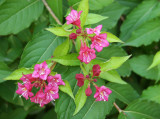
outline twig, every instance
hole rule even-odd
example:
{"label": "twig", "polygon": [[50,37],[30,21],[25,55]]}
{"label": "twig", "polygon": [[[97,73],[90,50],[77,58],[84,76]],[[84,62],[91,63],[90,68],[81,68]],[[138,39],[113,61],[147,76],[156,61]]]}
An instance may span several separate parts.
{"label": "twig", "polygon": [[120,109],[118,105],[114,102],[115,103],[113,103],[115,107],[118,111],[120,114],[121,112],[125,115],[126,115],[122,109]]}
{"label": "twig", "polygon": [[42,0],[42,1],[47,9],[51,15],[59,25],[63,25],[62,24],[53,12],[47,3],[46,0]]}
{"label": "twig", "polygon": [[53,64],[51,65],[50,70],[52,71],[54,68],[56,64],[56,62],[52,61]]}
{"label": "twig", "polygon": [[123,22],[125,19],[122,15],[120,18]]}

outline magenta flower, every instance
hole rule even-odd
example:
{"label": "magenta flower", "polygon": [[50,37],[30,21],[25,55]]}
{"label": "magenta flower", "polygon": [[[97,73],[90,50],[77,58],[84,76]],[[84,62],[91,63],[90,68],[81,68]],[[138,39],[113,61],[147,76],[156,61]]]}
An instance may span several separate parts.
{"label": "magenta flower", "polygon": [[95,48],[98,52],[102,51],[103,47],[108,47],[109,46],[109,42],[106,40],[107,36],[107,34],[105,33],[101,34],[100,34],[93,37],[91,37],[92,45],[91,43],[91,48]]}
{"label": "magenta flower", "polygon": [[78,57],[78,58],[80,61],[85,63],[88,64],[91,60],[96,58],[95,51],[94,49],[89,49],[91,48],[87,47],[85,43],[83,44],[81,41],[81,46],[79,54],[80,54]]}
{"label": "magenta flower", "polygon": [[30,83],[26,83],[23,85],[20,83],[18,83],[18,91],[17,89],[16,93],[22,96],[23,96],[27,101],[28,97],[32,97],[34,94],[31,92],[32,88],[32,84]]}
{"label": "magenta flower", "polygon": [[47,65],[46,61],[44,61],[44,62],[40,64],[36,64],[34,67],[34,71],[32,75],[32,77],[37,78],[39,78],[43,80],[46,80],[48,75],[49,75],[51,71],[50,70]]}
{"label": "magenta flower", "polygon": [[86,28],[87,34],[91,34],[96,33],[94,34],[99,35],[101,31],[102,27],[102,25],[99,25],[93,29],[91,28]]}
{"label": "magenta flower", "polygon": [[23,81],[23,83],[27,83],[30,82],[30,83],[36,80],[36,79],[32,77],[32,74],[28,74],[26,75],[22,74],[24,75],[19,79]]}
{"label": "magenta flower", "polygon": [[99,76],[101,71],[100,68],[99,64],[95,65],[94,65],[92,69],[93,72],[93,76]]}
{"label": "magenta flower", "polygon": [[99,87],[95,86],[96,88],[96,92],[94,96],[95,99],[96,97],[96,101],[108,101],[108,98],[109,96],[112,92],[110,89],[104,86]]}
{"label": "magenta flower", "polygon": [[90,96],[92,93],[92,89],[91,91],[90,84],[86,90],[85,89],[86,96]]}
{"label": "magenta flower", "polygon": [[51,85],[47,85],[49,86],[46,86],[44,91],[46,95],[46,99],[49,103],[51,101],[59,98],[59,94],[58,93],[59,89],[57,85],[53,86]]}
{"label": "magenta flower", "polygon": [[76,39],[77,38],[77,34],[73,33],[72,32],[69,36],[70,39]]}
{"label": "magenta flower", "polygon": [[65,85],[65,84],[62,79],[60,74],[57,74],[53,76],[48,76],[47,80],[49,84],[53,85],[54,87],[54,84],[61,85]]}
{"label": "magenta flower", "polygon": [[77,12],[76,10],[71,10],[70,14],[66,17],[67,23],[68,24],[72,24],[78,26],[80,29],[80,23],[81,25],[80,18],[80,14],[81,16],[82,11]]}
{"label": "magenta flower", "polygon": [[78,86],[81,87],[84,85],[84,80],[85,78],[83,74],[76,74],[75,78],[76,78],[78,82],[77,83]]}
{"label": "magenta flower", "polygon": [[30,98],[31,102],[37,103],[40,104],[41,108],[42,107],[46,104],[50,102],[46,101],[46,97],[45,92],[44,94],[42,89],[40,89],[36,94],[34,97]]}

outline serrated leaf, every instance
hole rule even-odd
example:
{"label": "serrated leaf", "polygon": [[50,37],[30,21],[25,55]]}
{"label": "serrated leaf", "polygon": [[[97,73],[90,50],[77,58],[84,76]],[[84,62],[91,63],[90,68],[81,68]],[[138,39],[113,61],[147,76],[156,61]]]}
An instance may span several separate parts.
{"label": "serrated leaf", "polygon": [[[104,7],[109,5],[115,0],[89,0],[89,9],[92,10],[98,10],[104,8]],[[96,7],[95,8],[95,6],[96,6]]]}
{"label": "serrated leaf", "polygon": [[130,56],[118,57],[111,57],[111,59],[105,62],[100,64],[101,70],[102,71],[107,71],[119,68],[123,63],[131,57],[131,54]]}
{"label": "serrated leaf", "polygon": [[139,97],[139,94],[128,84],[124,84],[112,83],[108,83],[106,86],[110,89],[111,89],[113,94],[115,97],[116,98],[127,104],[131,103],[131,102]]}
{"label": "serrated leaf", "polygon": [[89,13],[87,16],[87,18],[85,24],[85,25],[94,24],[99,22],[103,20],[109,18],[105,16],[102,16],[98,14]]}
{"label": "serrated leaf", "polygon": [[78,54],[74,53],[71,54],[70,54],[63,56],[55,57],[48,60],[48,62],[55,61],[63,65],[70,66],[79,66],[80,64],[80,60],[76,57],[78,57]]}
{"label": "serrated leaf", "polygon": [[83,28],[84,25],[86,21],[89,9],[89,2],[88,4],[89,0],[81,0],[81,2],[80,2],[78,7],[78,11],[82,11],[80,10],[84,11],[81,13],[80,21],[81,19],[81,27]]}
{"label": "serrated leaf", "polygon": [[55,56],[55,57],[67,55],[67,54],[69,50],[69,39],[66,39],[63,43],[56,47],[56,49],[54,51],[53,56]]}
{"label": "serrated leaf", "polygon": [[73,114],[74,115],[75,115],[79,112],[86,102],[87,98],[85,91],[87,89],[89,82],[88,80],[85,80],[84,85],[81,87],[79,89],[76,95],[75,96],[75,100],[76,108]]}
{"label": "serrated leaf", "polygon": [[149,56],[145,55],[142,55],[135,57],[130,60],[130,65],[133,71],[134,72],[142,77],[146,77],[144,78],[154,80],[159,80],[159,71],[157,67],[153,68],[149,70],[146,69],[150,66],[150,65],[152,61],[153,57],[153,55],[147,55]]}
{"label": "serrated leaf", "polygon": [[40,16],[43,10],[43,4],[41,0],[29,0],[31,1],[25,0],[7,0],[5,3],[0,6],[0,35],[5,35],[13,33],[15,34],[19,32],[25,28],[26,28],[35,20]]}
{"label": "serrated leaf", "polygon": [[156,66],[160,64],[160,51],[158,51],[154,57],[153,60],[152,64],[150,65],[148,69],[151,69]]}
{"label": "serrated leaf", "polygon": [[126,43],[122,45],[124,46],[133,46],[138,47],[142,45],[149,45],[153,42],[155,42],[159,41],[160,37],[160,19],[156,19],[156,20],[149,21],[137,28],[132,34],[130,39],[125,42]]}
{"label": "serrated leaf", "polygon": [[118,83],[121,84],[126,84],[126,82],[122,80],[118,73],[114,70],[109,70],[111,71],[103,71],[101,72],[99,77],[109,81],[112,82]]}
{"label": "serrated leaf", "polygon": [[125,43],[122,41],[116,36],[109,32],[104,32],[107,33],[107,41],[111,43],[114,42],[116,42]]}
{"label": "serrated leaf", "polygon": [[159,96],[160,92],[160,85],[154,85],[156,86],[151,86],[145,90],[143,92],[141,98],[144,99],[151,100],[156,102],[160,104],[160,94]]}
{"label": "serrated leaf", "polygon": [[68,31],[61,27],[55,27],[51,28],[47,28],[46,30],[47,30],[58,36],[69,36],[71,33],[71,31]]}
{"label": "serrated leaf", "polygon": [[119,116],[118,119],[144,119],[142,118],[147,119],[159,119],[159,116],[160,104],[150,101],[144,100],[135,100],[135,101],[128,105],[128,107],[124,110],[125,116],[122,112]]}
{"label": "serrated leaf", "polygon": [[27,75],[25,74],[29,74],[33,73],[34,69],[30,68],[32,69],[28,68],[21,68],[19,69],[18,69],[12,72],[8,77],[4,78],[4,80],[19,80],[23,75],[23,74]]}
{"label": "serrated leaf", "polygon": [[56,47],[64,41],[64,39],[60,37],[58,37],[47,31],[43,31],[41,32],[40,32],[33,36],[33,39],[28,43],[23,52],[20,63],[19,67],[30,67],[34,64],[39,63],[37,62],[41,62],[50,58],[51,58]]}
{"label": "serrated leaf", "polygon": [[63,80],[65,84],[65,87],[64,85],[60,85],[59,88],[61,91],[67,94],[74,100],[74,96],[73,95],[72,90],[68,81],[67,80]]}
{"label": "serrated leaf", "polygon": [[120,38],[122,41],[126,41],[130,38],[133,31],[135,30],[141,25],[147,21],[152,19],[155,18],[160,15],[159,13],[160,9],[160,5],[159,1],[155,0],[149,1],[150,0],[145,1],[147,0],[144,1],[140,4],[133,10],[130,13],[127,17],[127,18],[122,25],[121,30]]}

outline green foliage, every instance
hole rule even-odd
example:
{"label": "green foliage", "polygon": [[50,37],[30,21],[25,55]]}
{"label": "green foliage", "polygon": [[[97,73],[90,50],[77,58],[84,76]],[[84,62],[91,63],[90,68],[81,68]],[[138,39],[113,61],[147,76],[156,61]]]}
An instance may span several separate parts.
{"label": "green foliage", "polygon": [[54,27],[52,28],[48,28],[47,30],[58,36],[69,36],[71,33],[71,31],[67,31],[61,27]]}
{"label": "green foliage", "polygon": [[116,36],[109,32],[104,32],[107,33],[107,41],[111,42],[109,43],[118,42],[123,43],[123,41],[122,41]]}
{"label": "green foliage", "polygon": [[153,61],[151,65],[150,65],[148,69],[150,69],[160,64],[160,51],[158,52],[157,52],[153,59]]}

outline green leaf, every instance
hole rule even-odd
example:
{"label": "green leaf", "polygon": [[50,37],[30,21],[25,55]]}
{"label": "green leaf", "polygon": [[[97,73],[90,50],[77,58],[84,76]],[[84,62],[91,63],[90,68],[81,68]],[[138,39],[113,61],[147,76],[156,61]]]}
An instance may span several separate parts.
{"label": "green leaf", "polygon": [[54,109],[55,108],[51,108],[49,111],[45,112],[44,117],[43,115],[42,119],[57,119],[57,115]]}
{"label": "green leaf", "polygon": [[11,74],[11,70],[9,68],[4,62],[0,62],[0,83],[6,80],[3,80],[4,78]]}
{"label": "green leaf", "polygon": [[77,52],[80,52],[81,42],[82,36],[78,36],[76,40],[76,42],[75,47]]}
{"label": "green leaf", "polygon": [[156,66],[160,64],[160,51],[158,51],[154,57],[153,60],[152,64],[150,65],[148,69],[151,69]]}
{"label": "green leaf", "polygon": [[55,57],[67,55],[67,54],[69,50],[69,39],[66,39],[63,43],[56,47],[56,49],[54,51],[53,56],[55,56]]}
{"label": "green leaf", "polygon": [[82,108],[86,102],[87,98],[86,94],[85,93],[86,88],[87,89],[89,82],[88,80],[85,80],[84,85],[81,87],[79,89],[75,97],[75,102],[76,106],[75,113],[74,111],[73,115],[76,115]]}
{"label": "green leaf", "polygon": [[0,35],[5,35],[13,33],[15,34],[28,27],[29,27],[30,24],[40,16],[43,10],[43,4],[41,0],[32,0],[28,1],[20,0],[7,0],[5,3],[0,6]]}
{"label": "green leaf", "polygon": [[5,2],[7,1],[5,0],[0,0],[0,5],[1,5]]}
{"label": "green leaf", "polygon": [[146,77],[144,78],[154,80],[159,80],[159,71],[157,67],[153,68],[149,70],[146,69],[150,66],[150,65],[152,61],[153,57],[152,55],[146,56],[148,55],[141,55],[136,57],[135,57],[130,60],[130,65],[133,71],[134,72],[142,77]]}
{"label": "green leaf", "polygon": [[150,0],[146,0],[144,1],[140,4],[133,10],[130,13],[127,17],[127,18],[122,25],[121,30],[120,39],[123,41],[127,41],[131,36],[133,31],[135,30],[141,25],[147,21],[157,17],[158,15],[159,17],[160,5],[159,1],[155,0],[149,1]]}
{"label": "green leaf", "polygon": [[21,68],[19,69],[18,69],[12,72],[8,77],[4,78],[4,80],[19,80],[23,75],[24,74],[29,74],[33,73],[34,69],[26,68]]}
{"label": "green leaf", "polygon": [[69,36],[71,33],[71,31],[68,31],[66,30],[61,27],[55,27],[51,28],[47,28],[47,30],[58,36]]}
{"label": "green leaf", "polygon": [[105,62],[100,64],[101,70],[102,71],[106,71],[119,68],[123,63],[131,57],[131,54],[130,56],[118,57],[111,57],[111,59]]}
{"label": "green leaf", "polygon": [[160,38],[160,33],[159,35],[160,29],[160,19],[156,19],[156,20],[149,21],[137,28],[132,34],[130,39],[126,41],[126,43],[122,45],[125,46],[133,46],[138,47],[142,45],[149,45],[153,42],[158,42]]}
{"label": "green leaf", "polygon": [[151,86],[145,90],[143,92],[141,98],[144,99],[151,100],[156,102],[160,104],[160,94],[159,96],[160,92],[160,85],[154,85],[156,86]]}
{"label": "green leaf", "polygon": [[48,62],[55,61],[63,65],[70,66],[79,66],[80,64],[80,60],[76,57],[78,57],[78,54],[74,53],[70,54],[69,54],[65,56],[61,56],[52,58],[48,60]]}
{"label": "green leaf", "polygon": [[84,11],[81,13],[80,21],[81,19],[81,27],[83,28],[84,25],[86,21],[89,9],[89,2],[88,4],[89,0],[81,0],[80,5],[79,3],[78,11],[82,11],[80,10]]}
{"label": "green leaf", "polygon": [[107,41],[111,43],[116,42],[125,43],[118,38],[118,37],[109,32],[104,32],[107,33]]}
{"label": "green leaf", "polygon": [[[104,8],[104,7],[109,5],[115,0],[89,0],[89,9],[92,10],[98,10]],[[96,7],[95,8],[95,6],[96,6]]]}
{"label": "green leaf", "polygon": [[126,109],[124,111],[125,115],[122,113],[121,112],[118,118],[119,119],[159,119],[159,116],[160,104],[153,102],[145,100],[135,100],[134,102],[130,103]]}
{"label": "green leaf", "polygon": [[87,21],[86,19],[85,25],[94,24],[99,22],[103,20],[108,18],[109,17],[99,15],[97,14],[89,13],[87,16]]}
{"label": "green leaf", "polygon": [[113,2],[113,3],[102,9],[97,11],[93,11],[93,13],[94,13],[104,16],[108,17],[108,19],[102,21],[97,24],[94,25],[95,28],[98,24],[102,24],[103,25],[102,29],[105,31],[107,31],[109,29],[114,28],[112,27],[116,26],[117,23],[120,18],[120,17],[127,8],[127,7],[121,5],[117,2]]}
{"label": "green leaf", "polygon": [[131,102],[139,97],[139,94],[128,84],[122,84],[112,83],[108,83],[106,86],[110,89],[111,89],[114,96],[116,98],[127,104],[131,103]]}
{"label": "green leaf", "polygon": [[[128,55],[128,54],[123,50],[124,49],[118,46],[108,46],[110,47],[102,48],[104,49],[100,52],[97,52],[96,55],[96,59],[99,60],[103,61],[104,62],[108,60],[112,57],[122,57]],[[129,76],[131,72],[131,69],[128,61],[126,61],[121,67],[117,69],[118,73],[122,76]]]}
{"label": "green leaf", "polygon": [[21,58],[20,65],[19,67],[30,67],[34,64],[39,63],[37,62],[41,62],[50,58],[51,58],[56,47],[64,41],[64,39],[60,37],[58,37],[47,31],[44,31],[40,32],[33,36],[33,39],[29,42],[25,48]]}
{"label": "green leaf", "polygon": [[112,82],[118,83],[121,84],[126,84],[126,82],[122,80],[118,73],[114,70],[109,70],[111,71],[103,71],[101,72],[99,77],[109,81]]}
{"label": "green leaf", "polygon": [[65,84],[65,87],[64,85],[60,85],[59,88],[61,91],[67,94],[74,100],[74,96],[73,95],[72,90],[68,81],[67,80],[63,80]]}

